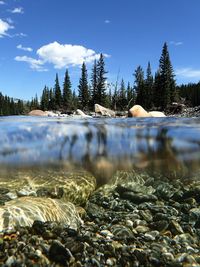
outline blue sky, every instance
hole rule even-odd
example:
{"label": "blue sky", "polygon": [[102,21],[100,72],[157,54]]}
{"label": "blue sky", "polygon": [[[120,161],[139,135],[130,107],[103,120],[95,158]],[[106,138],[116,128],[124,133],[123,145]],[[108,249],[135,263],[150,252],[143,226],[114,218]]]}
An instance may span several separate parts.
{"label": "blue sky", "polygon": [[60,84],[62,85],[66,68],[68,68],[74,90],[76,89],[80,74],[80,67],[83,61],[86,61],[89,75],[94,58],[98,58],[99,53],[104,53],[105,57],[108,81],[115,82],[119,72],[119,79],[124,78],[125,82],[134,83],[133,72],[139,64],[146,70],[148,61],[150,61],[153,73],[157,70],[163,44],[167,42],[173,67],[176,74],[177,83],[199,82],[200,78],[200,0],[103,0],[99,1],[91,0],[4,0],[0,0],[0,91],[10,96],[27,100],[32,98],[37,93],[39,97],[45,85],[53,88],[56,74],[58,72]]}

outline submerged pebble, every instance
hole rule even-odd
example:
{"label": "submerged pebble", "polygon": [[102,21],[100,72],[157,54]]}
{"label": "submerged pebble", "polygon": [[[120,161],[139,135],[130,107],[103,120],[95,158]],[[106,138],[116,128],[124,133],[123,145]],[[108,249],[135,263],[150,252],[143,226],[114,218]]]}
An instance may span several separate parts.
{"label": "submerged pebble", "polygon": [[[169,267],[194,266],[198,266],[200,262],[199,254],[200,234],[199,208],[198,197],[194,195],[195,189],[195,185],[188,185],[184,186],[177,182],[176,188],[167,185],[166,178],[164,183],[159,183],[147,176],[146,178],[148,182],[146,184],[144,176],[140,177],[137,174],[134,181],[134,172],[126,174],[118,172],[115,176],[114,182],[98,189],[92,194],[84,208],[84,215],[78,222],[75,227],[68,221],[60,221],[54,222],[50,220],[45,222],[39,219],[34,220],[32,223],[23,227],[16,225],[10,230],[5,230],[0,233],[0,265],[5,266],[29,266],[33,267],[62,266],[82,267],[107,266],[147,266],[151,267],[158,266]],[[9,191],[3,189],[0,193],[1,196],[9,194]],[[126,182],[122,179],[130,179],[131,186],[126,185]],[[177,188],[181,188],[182,192],[179,196],[176,193]],[[39,194],[43,194],[50,191],[42,189]],[[2,208],[6,206],[14,200],[9,200]],[[63,200],[57,195],[56,201]],[[5,217],[9,218],[9,213],[4,213]],[[77,217],[78,215],[76,207],[74,211]],[[24,197],[20,197],[18,200],[23,201]],[[123,181],[120,188],[119,181]],[[47,194],[44,199],[48,200]],[[63,208],[61,213],[65,214]],[[189,199],[190,196],[190,201],[183,202]],[[134,184],[136,187],[134,191]]]}

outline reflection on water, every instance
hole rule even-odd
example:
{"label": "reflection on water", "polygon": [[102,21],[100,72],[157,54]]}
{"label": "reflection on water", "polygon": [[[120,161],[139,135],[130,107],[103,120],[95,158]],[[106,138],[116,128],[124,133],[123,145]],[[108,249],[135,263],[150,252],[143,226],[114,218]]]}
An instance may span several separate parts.
{"label": "reflection on water", "polygon": [[112,175],[115,171],[121,169],[128,170],[138,168],[144,168],[149,171],[154,172],[163,172],[171,177],[186,177],[194,172],[198,172],[200,164],[200,120],[197,118],[193,119],[171,118],[148,118],[136,119],[132,118],[122,119],[66,119],[19,117],[2,117],[0,120],[0,159],[1,169],[13,167],[18,167],[22,168],[31,166],[40,167],[64,166],[67,170],[83,168],[90,171],[98,177],[104,177]]}

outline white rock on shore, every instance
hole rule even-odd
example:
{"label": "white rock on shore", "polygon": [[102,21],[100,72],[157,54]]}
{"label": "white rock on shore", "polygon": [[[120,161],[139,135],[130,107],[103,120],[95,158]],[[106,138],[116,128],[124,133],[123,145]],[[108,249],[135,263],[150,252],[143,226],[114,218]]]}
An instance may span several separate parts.
{"label": "white rock on shore", "polygon": [[75,116],[76,115],[78,115],[85,118],[91,118],[91,116],[85,114],[82,110],[78,109],[77,108]]}
{"label": "white rock on shore", "polygon": [[115,112],[98,104],[95,104],[95,113],[99,113],[103,116],[115,117]]}
{"label": "white rock on shore", "polygon": [[130,110],[129,108],[128,115],[130,117],[165,117],[165,114],[163,112],[155,111],[147,112],[142,106],[138,105],[134,105]]}

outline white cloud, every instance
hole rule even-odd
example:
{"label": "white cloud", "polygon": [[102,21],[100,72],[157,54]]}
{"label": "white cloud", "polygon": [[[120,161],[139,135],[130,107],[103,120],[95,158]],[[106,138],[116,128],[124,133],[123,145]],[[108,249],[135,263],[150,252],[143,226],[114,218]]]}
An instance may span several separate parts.
{"label": "white cloud", "polygon": [[[33,70],[45,71],[48,70],[44,68],[45,63],[46,64],[51,64],[55,67],[53,68],[59,69],[66,68],[71,66],[75,67],[76,66],[81,66],[82,62],[90,63],[99,58],[100,54],[98,54],[93,50],[80,45],[62,44],[61,44],[57,42],[53,42],[48,44],[41,47],[37,50],[38,59],[36,59],[24,56],[20,57],[20,56],[15,57],[15,61],[20,61],[27,62]],[[109,55],[105,54],[104,55],[105,57],[109,57]],[[20,50],[22,48],[21,44],[20,46]]]}
{"label": "white cloud", "polygon": [[97,54],[94,50],[86,48],[86,47],[78,45],[64,44],[59,44],[58,42],[54,42],[43,46],[37,50],[37,53],[41,60],[45,63],[49,63],[53,64],[55,68],[59,69],[70,66],[78,66],[82,64],[84,62],[89,63],[95,61],[93,60],[99,58],[99,54]]}
{"label": "white cloud", "polygon": [[32,52],[34,50],[30,47],[24,47],[20,44],[16,46],[18,47],[17,48],[24,51]]}
{"label": "white cloud", "polygon": [[2,20],[1,18],[0,21],[0,37],[2,37],[8,35],[7,31],[10,29],[11,29],[15,28],[7,22]]}
{"label": "white cloud", "polygon": [[27,34],[20,32],[22,33],[16,33],[15,36],[22,37],[27,37]]}
{"label": "white cloud", "polygon": [[16,56],[15,59],[17,61],[23,62],[27,62],[30,66],[31,69],[38,71],[46,71],[48,70],[43,67],[44,62],[39,59],[38,60],[30,57],[24,56]]}
{"label": "white cloud", "polygon": [[180,68],[176,70],[175,73],[178,76],[185,78],[195,78],[200,79],[200,69],[184,68]]}
{"label": "white cloud", "polygon": [[13,24],[14,23],[12,19],[11,18],[7,18],[6,20],[9,24]]}
{"label": "white cloud", "polygon": [[176,46],[184,45],[183,44],[183,42],[179,41],[178,42],[174,41],[170,41],[170,44]]}
{"label": "white cloud", "polygon": [[4,5],[6,3],[4,1],[0,1],[0,5]]}
{"label": "white cloud", "polygon": [[109,24],[111,21],[107,19],[104,21],[104,23]]}
{"label": "white cloud", "polygon": [[18,8],[14,8],[12,11],[11,9],[11,13],[16,14],[23,14],[24,12],[22,7],[16,7]]}

